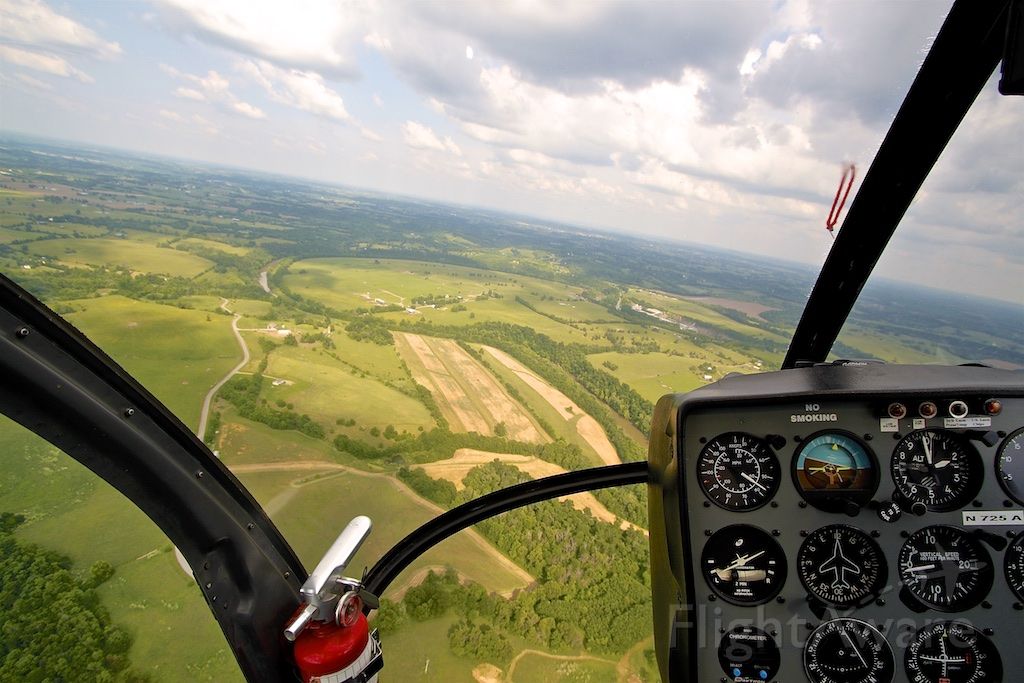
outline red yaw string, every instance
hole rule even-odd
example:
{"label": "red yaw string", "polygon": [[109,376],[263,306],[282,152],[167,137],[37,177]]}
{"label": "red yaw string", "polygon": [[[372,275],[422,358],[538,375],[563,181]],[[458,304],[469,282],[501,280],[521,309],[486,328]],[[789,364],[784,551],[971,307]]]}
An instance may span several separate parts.
{"label": "red yaw string", "polygon": [[[833,231],[851,190],[855,178],[856,168],[854,164],[848,164],[844,169],[830,212],[826,221],[826,228],[834,240],[835,236]],[[840,201],[840,194],[842,197]]]}

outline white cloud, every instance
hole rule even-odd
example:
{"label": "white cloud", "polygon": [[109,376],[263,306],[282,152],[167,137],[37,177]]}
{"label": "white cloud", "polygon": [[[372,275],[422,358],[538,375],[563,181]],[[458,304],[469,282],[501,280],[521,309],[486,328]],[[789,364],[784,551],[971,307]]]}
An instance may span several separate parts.
{"label": "white cloud", "polygon": [[358,3],[339,3],[332,0],[296,0],[287,3],[271,0],[158,0],[158,18],[168,29],[228,48],[249,56],[302,70],[313,70],[339,77],[353,78],[359,72],[350,49],[363,33],[365,9]]}
{"label": "white cloud", "polygon": [[391,41],[387,38],[376,32],[372,32],[364,37],[363,42],[368,45],[382,52],[387,52],[392,50]]}
{"label": "white cloud", "polygon": [[360,132],[363,137],[368,140],[372,142],[380,142],[384,139],[380,135],[373,130],[365,126],[360,128]]}
{"label": "white cloud", "polygon": [[77,54],[85,54],[104,59],[111,59],[120,55],[122,50],[118,43],[105,41],[91,29],[72,19],[57,13],[41,0],[20,0],[16,2],[6,1],[0,4],[0,36],[5,42],[26,48],[31,47],[47,50],[70,50]]}
{"label": "white cloud", "polygon": [[180,114],[174,111],[165,109],[160,109],[158,113],[161,117],[171,121],[178,122],[182,122],[184,119]]}
{"label": "white cloud", "polygon": [[28,68],[45,73],[65,77],[73,77],[85,83],[95,82],[93,78],[75,67],[63,58],[56,55],[22,49],[7,45],[0,45],[0,59],[16,65]]}
{"label": "white cloud", "polygon": [[95,82],[92,77],[73,64],[70,60],[82,56],[101,59],[114,59],[123,52],[117,43],[104,40],[92,30],[71,18],[58,13],[40,0],[21,0],[17,2],[3,1],[0,5],[0,59],[17,65],[53,75],[75,78],[84,83]]}
{"label": "white cloud", "polygon": [[447,152],[456,156],[462,156],[461,148],[457,145],[451,137],[440,138],[430,127],[414,121],[406,121],[402,127],[402,134],[404,142],[409,146],[418,149],[442,152]]}
{"label": "white cloud", "polygon": [[348,122],[352,120],[340,95],[326,85],[323,77],[315,72],[279,68],[263,60],[245,60],[238,63],[238,70],[265,89],[272,100],[285,105],[338,121]]}
{"label": "white cloud", "polygon": [[185,81],[190,86],[179,86],[172,93],[177,97],[194,101],[212,103],[225,111],[253,119],[263,119],[267,116],[259,107],[241,100],[232,92],[230,82],[223,76],[215,70],[210,70],[204,75],[197,75],[185,73],[169,65],[161,64],[160,69],[169,76],[177,80]]}
{"label": "white cloud", "polygon": [[205,101],[206,99],[204,94],[195,89],[181,86],[177,88],[173,91],[175,96],[196,101]]}
{"label": "white cloud", "polygon": [[231,107],[237,112],[249,118],[256,119],[262,119],[266,118],[266,114],[258,108],[246,102],[239,101],[231,104]]}

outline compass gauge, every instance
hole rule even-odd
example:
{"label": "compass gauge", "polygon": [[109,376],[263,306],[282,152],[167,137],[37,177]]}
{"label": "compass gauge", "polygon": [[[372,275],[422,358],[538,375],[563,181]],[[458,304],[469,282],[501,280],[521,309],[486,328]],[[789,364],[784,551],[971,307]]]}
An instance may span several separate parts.
{"label": "compass gauge", "polygon": [[891,473],[898,493],[909,503],[923,503],[930,511],[948,511],[960,509],[978,494],[982,485],[983,473],[980,457],[970,444],[953,433],[940,430],[920,430],[909,434],[898,443],[890,461]]}
{"label": "compass gauge", "polygon": [[799,550],[796,563],[801,582],[808,593],[829,605],[840,607],[849,607],[874,598],[881,592],[887,580],[888,568],[882,549],[867,533],[855,527],[844,525],[831,525],[819,529],[808,535]]}
{"label": "compass gauge", "polygon": [[717,436],[704,447],[697,460],[697,475],[701,489],[712,502],[725,509],[735,511],[750,511],[765,505],[776,493],[780,480],[780,467],[777,459],[765,442],[748,434],[733,432]]}
{"label": "compass gauge", "polygon": [[798,491],[809,504],[825,512],[842,512],[852,505],[859,508],[869,502],[877,489],[879,477],[875,459],[865,444],[851,434],[845,432],[830,431],[819,433],[808,438],[796,453],[793,463],[793,475]]}
{"label": "compass gauge", "polygon": [[1020,533],[1007,550],[1004,559],[1004,570],[1007,582],[1016,597],[1024,604],[1024,533]]}
{"label": "compass gauge", "polygon": [[994,575],[992,560],[988,552],[978,540],[957,526],[935,525],[918,530],[907,539],[899,553],[899,576],[906,589],[923,604],[939,611],[956,612],[970,609],[984,600],[993,585]]}
{"label": "compass gauge", "polygon": [[778,594],[786,580],[787,566],[784,551],[771,535],[761,529],[747,525],[733,525],[721,529],[711,536],[705,545],[701,559],[702,572],[710,588],[720,597],[730,603],[740,605],[756,605],[766,603]]}
{"label": "compass gauge", "polygon": [[996,460],[996,467],[997,479],[1007,495],[1020,505],[1024,505],[1024,427],[1010,434],[1000,446]]}
{"label": "compass gauge", "polygon": [[907,648],[905,656],[905,670],[910,683],[1002,683],[1003,666],[997,649],[989,639],[975,628],[964,623],[947,621],[932,624],[919,630]]}
{"label": "compass gauge", "polygon": [[839,618],[822,624],[810,634],[804,649],[803,660],[806,675],[812,683],[891,683],[894,677],[895,665],[893,650],[883,635],[871,625],[863,621],[850,618]]}

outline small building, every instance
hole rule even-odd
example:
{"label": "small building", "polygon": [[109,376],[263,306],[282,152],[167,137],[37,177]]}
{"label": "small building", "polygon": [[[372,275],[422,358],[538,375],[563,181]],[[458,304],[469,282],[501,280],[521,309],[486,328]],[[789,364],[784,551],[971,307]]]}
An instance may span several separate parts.
{"label": "small building", "polygon": [[411,314],[419,314],[420,312],[415,308],[411,307],[407,307],[405,310],[406,313]]}
{"label": "small building", "polygon": [[285,328],[280,329],[276,330],[277,335],[281,337],[287,337],[292,335],[292,331]]}

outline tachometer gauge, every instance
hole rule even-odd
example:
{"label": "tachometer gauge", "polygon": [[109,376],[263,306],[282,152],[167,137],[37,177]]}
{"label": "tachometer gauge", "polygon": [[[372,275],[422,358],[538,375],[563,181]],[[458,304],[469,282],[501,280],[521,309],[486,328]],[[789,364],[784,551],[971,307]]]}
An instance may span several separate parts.
{"label": "tachometer gauge", "polygon": [[983,469],[979,456],[972,446],[951,432],[939,430],[920,430],[909,434],[898,443],[891,458],[891,472],[897,491],[907,502],[924,504],[931,511],[947,511],[959,509],[976,496],[982,485]]}
{"label": "tachometer gauge", "polygon": [[1020,533],[1007,550],[1004,559],[1004,570],[1007,582],[1016,597],[1024,604],[1024,533]]}
{"label": "tachometer gauge", "polygon": [[798,450],[794,459],[794,480],[799,491],[805,500],[815,507],[827,512],[842,512],[851,505],[861,507],[869,502],[877,489],[879,477],[874,457],[865,444],[851,434],[843,432],[829,431],[810,436]]}
{"label": "tachometer gauge", "polygon": [[905,659],[906,673],[910,683],[1001,683],[1003,674],[1002,663],[997,649],[988,638],[972,626],[958,622],[938,622],[922,628],[916,634],[906,650]]}
{"label": "tachometer gauge", "polygon": [[901,548],[898,559],[900,580],[913,596],[929,607],[944,612],[962,611],[976,606],[986,597],[993,584],[994,571],[990,555],[981,543],[966,531],[954,526],[935,525],[921,529],[910,536]]}
{"label": "tachometer gauge", "polygon": [[705,545],[701,559],[702,572],[710,588],[720,597],[730,603],[740,605],[758,605],[769,601],[778,594],[786,580],[787,566],[784,552],[779,544],[766,532],[750,525],[732,525],[719,530],[710,537]]}
{"label": "tachometer gauge", "polygon": [[756,509],[766,504],[774,495],[778,488],[780,479],[780,467],[777,459],[765,442],[748,434],[733,432],[717,436],[706,445],[698,457],[697,468],[698,481],[705,495],[718,506],[732,511],[747,511]]}
{"label": "tachometer gauge", "polygon": [[832,525],[820,528],[809,535],[800,547],[796,563],[801,583],[810,594],[827,604],[839,607],[853,606],[866,598],[876,597],[884,587],[888,573],[887,565],[882,548],[865,532],[849,525]]}
{"label": "tachometer gauge", "polygon": [[891,683],[894,677],[895,665],[893,650],[883,635],[869,623],[851,618],[841,618],[823,623],[811,633],[805,645],[803,656],[805,673],[812,683]]}
{"label": "tachometer gauge", "polygon": [[752,626],[738,626],[722,636],[718,651],[719,662],[729,681],[736,683],[760,683],[773,680],[779,671],[781,660],[780,650],[774,639],[762,630]]}
{"label": "tachometer gauge", "polygon": [[996,460],[996,471],[998,480],[1003,489],[1016,503],[1024,505],[1024,427],[1010,434],[1004,441],[999,449]]}

